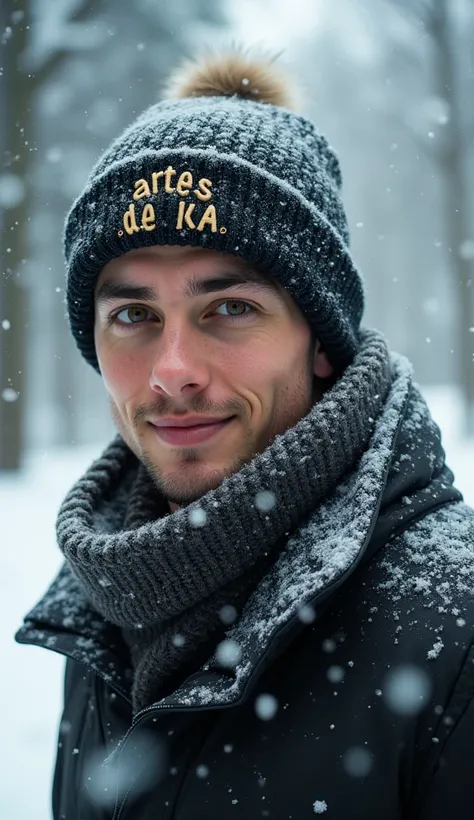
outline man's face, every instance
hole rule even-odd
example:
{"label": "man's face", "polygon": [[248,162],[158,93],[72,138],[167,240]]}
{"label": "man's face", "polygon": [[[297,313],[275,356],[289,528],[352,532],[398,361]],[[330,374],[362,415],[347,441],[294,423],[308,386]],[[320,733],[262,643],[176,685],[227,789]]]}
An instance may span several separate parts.
{"label": "man's face", "polygon": [[173,508],[199,498],[226,478],[309,412],[314,400],[314,375],[327,378],[333,371],[317,342],[314,346],[307,321],[288,293],[236,257],[200,248],[163,246],[134,250],[108,263],[102,270],[96,288],[95,341],[99,363],[109,397],[114,420],[125,441],[150,472],[156,484]]}

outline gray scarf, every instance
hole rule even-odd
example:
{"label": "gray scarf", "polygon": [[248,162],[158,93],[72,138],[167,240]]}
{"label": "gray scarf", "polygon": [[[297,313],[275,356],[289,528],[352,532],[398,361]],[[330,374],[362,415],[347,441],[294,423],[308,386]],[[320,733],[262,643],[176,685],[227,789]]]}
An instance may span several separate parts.
{"label": "gray scarf", "polygon": [[159,699],[190,669],[197,669],[224,632],[230,605],[238,611],[288,538],[318,504],[354,466],[366,448],[391,384],[389,353],[382,336],[369,330],[362,335],[360,351],[333,388],[318,401],[307,415],[243,467],[197,501],[171,514],[146,471],[119,436],[68,493],[59,511],[57,525],[58,543],[90,602],[105,619],[121,628],[131,653],[134,675],[132,694],[134,713]]}

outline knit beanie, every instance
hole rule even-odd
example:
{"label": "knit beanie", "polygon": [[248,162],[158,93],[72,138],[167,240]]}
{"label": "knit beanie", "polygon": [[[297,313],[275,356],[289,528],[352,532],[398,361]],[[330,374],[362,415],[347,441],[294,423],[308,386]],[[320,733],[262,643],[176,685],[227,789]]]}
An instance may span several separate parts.
{"label": "knit beanie", "polygon": [[350,255],[347,221],[340,195],[342,180],[337,155],[309,120],[292,111],[286,83],[271,61],[233,52],[186,65],[172,83],[172,96],[148,108],[108,148],[92,170],[88,182],[67,216],[65,230],[65,251],[67,266],[67,306],[72,333],[84,358],[100,373],[94,342],[94,288],[101,269],[108,261],[136,248],[160,245],[199,246],[240,257],[278,281],[296,301],[336,369],[342,369],[352,361],[359,344],[359,328],[364,302],[362,281]]}

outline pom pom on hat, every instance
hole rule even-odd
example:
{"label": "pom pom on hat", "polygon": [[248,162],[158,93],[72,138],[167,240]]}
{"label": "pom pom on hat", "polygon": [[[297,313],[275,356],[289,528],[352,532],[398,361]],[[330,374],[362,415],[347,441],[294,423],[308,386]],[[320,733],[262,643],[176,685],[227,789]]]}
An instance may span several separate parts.
{"label": "pom pom on hat", "polygon": [[276,57],[253,57],[238,49],[219,55],[209,55],[193,61],[188,60],[172,75],[165,90],[165,98],[172,99],[206,96],[235,96],[257,102],[271,104],[291,109],[295,109],[295,92],[290,83],[274,65]]}

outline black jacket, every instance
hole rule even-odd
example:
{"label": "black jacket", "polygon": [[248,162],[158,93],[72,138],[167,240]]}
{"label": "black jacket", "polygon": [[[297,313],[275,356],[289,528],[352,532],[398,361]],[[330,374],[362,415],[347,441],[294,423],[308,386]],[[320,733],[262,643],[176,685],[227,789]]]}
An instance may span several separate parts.
{"label": "black jacket", "polygon": [[[246,648],[235,670],[225,670],[214,660],[187,678],[175,691],[131,720],[129,657],[119,631],[90,610],[66,565],[17,634],[17,641],[48,647],[67,656],[64,715],[60,729],[53,798],[55,820],[208,820],[270,818],[274,820],[302,820],[321,814],[329,819],[380,820],[470,820],[473,815],[472,781],[474,772],[474,513],[453,489],[435,426],[424,417],[408,385],[403,403],[394,412],[392,429],[371,443],[370,452],[311,520],[315,546],[304,555],[295,538],[289,541],[284,561],[260,585],[233,632]],[[305,607],[294,614],[295,595]]]}

